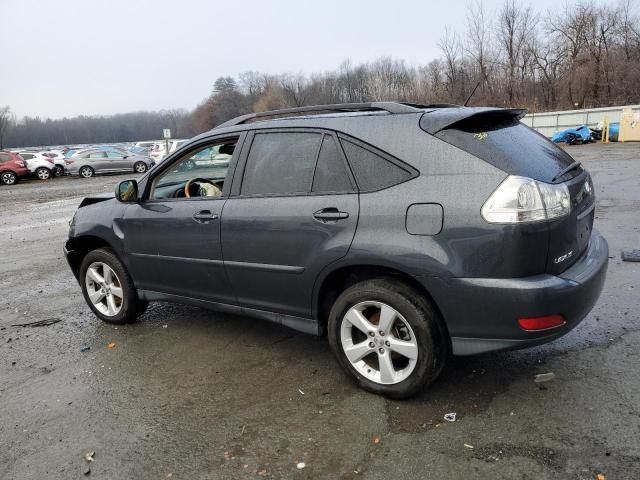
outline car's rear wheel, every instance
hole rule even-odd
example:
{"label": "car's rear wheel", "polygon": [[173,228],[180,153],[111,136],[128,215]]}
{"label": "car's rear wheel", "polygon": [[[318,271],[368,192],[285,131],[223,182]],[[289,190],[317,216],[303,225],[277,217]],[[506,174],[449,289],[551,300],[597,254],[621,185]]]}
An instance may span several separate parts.
{"label": "car's rear wheel", "polygon": [[8,171],[4,171],[0,176],[0,180],[2,184],[7,185],[12,185],[16,184],[18,179],[16,174],[14,172]]}
{"label": "car's rear wheel", "polygon": [[145,310],[147,303],[142,301],[138,297],[137,292],[129,275],[124,266],[114,253],[109,249],[104,248],[91,251],[84,258],[80,267],[80,281],[84,297],[91,310],[102,320],[109,323],[119,324],[132,322]]}
{"label": "car's rear wheel", "polygon": [[35,173],[36,173],[37,178],[41,180],[48,180],[51,176],[51,170],[45,167],[41,167],[37,168]]}
{"label": "car's rear wheel", "polygon": [[134,164],[134,171],[137,173],[143,174],[144,173],[147,171],[147,166],[144,162],[140,161]]}
{"label": "car's rear wheel", "polygon": [[403,282],[385,278],[380,278],[359,283],[350,287],[341,294],[335,302],[329,316],[328,329],[329,341],[341,366],[366,390],[398,399],[411,396],[431,383],[441,371],[446,357],[446,351],[441,318],[428,300],[421,294]]}
{"label": "car's rear wheel", "polygon": [[79,173],[81,177],[86,178],[90,178],[95,174],[94,169],[88,166],[84,166],[80,168]]}
{"label": "car's rear wheel", "polygon": [[63,167],[59,165],[55,165],[52,170],[53,176],[56,177],[63,176],[64,174],[64,169]]}

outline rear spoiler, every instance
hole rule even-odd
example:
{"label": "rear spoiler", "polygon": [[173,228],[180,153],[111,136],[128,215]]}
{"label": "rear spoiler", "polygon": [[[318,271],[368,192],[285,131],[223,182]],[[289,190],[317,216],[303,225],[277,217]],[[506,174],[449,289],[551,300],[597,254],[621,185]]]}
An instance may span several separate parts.
{"label": "rear spoiler", "polygon": [[421,129],[433,135],[443,130],[451,127],[462,122],[476,121],[480,122],[495,121],[501,121],[509,119],[518,120],[524,117],[527,113],[527,109],[507,109],[487,107],[458,107],[456,108],[445,108],[425,112],[420,119],[419,124]]}

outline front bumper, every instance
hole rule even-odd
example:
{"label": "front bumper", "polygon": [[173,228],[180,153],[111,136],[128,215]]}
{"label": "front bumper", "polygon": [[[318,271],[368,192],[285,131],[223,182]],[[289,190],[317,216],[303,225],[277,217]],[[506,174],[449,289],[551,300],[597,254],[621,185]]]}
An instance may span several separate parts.
{"label": "front bumper", "polygon": [[[542,274],[530,277],[510,279],[462,278],[447,280],[436,298],[447,324],[451,337],[453,354],[458,355],[469,355],[504,349],[521,348],[548,342],[567,333],[585,318],[598,300],[605,281],[609,254],[607,242],[597,230],[593,230],[587,249],[576,263],[559,275]],[[546,316],[559,313],[567,320],[563,326],[543,331],[531,332],[522,330],[517,323],[518,318]]]}

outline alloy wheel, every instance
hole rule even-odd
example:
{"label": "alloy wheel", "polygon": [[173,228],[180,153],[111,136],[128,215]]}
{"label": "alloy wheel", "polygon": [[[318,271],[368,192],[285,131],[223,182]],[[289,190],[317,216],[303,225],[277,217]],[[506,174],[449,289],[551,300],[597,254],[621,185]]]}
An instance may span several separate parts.
{"label": "alloy wheel", "polygon": [[342,320],[340,332],[341,345],[345,356],[357,373],[374,382],[387,385],[399,383],[408,378],[414,370],[417,363],[419,349],[416,337],[411,327],[404,317],[399,312],[389,305],[376,301],[367,301],[356,304],[347,311]]}
{"label": "alloy wheel", "polygon": [[85,178],[89,178],[93,176],[93,170],[89,167],[83,167],[80,171],[81,176]]}
{"label": "alloy wheel", "polygon": [[138,173],[145,173],[147,169],[147,165],[142,162],[139,162],[135,164],[135,171]]}
{"label": "alloy wheel", "polygon": [[85,275],[85,284],[88,297],[95,308],[104,315],[109,316],[115,316],[121,311],[123,304],[123,292],[122,285],[115,271],[108,265],[102,262],[95,262],[89,265]]}
{"label": "alloy wheel", "polygon": [[51,174],[51,173],[48,169],[44,168],[38,168],[36,172],[37,177],[41,180],[46,180],[50,178]]}
{"label": "alloy wheel", "polygon": [[1,177],[2,181],[5,185],[12,185],[16,183],[17,178],[15,174],[11,172],[4,172]]}

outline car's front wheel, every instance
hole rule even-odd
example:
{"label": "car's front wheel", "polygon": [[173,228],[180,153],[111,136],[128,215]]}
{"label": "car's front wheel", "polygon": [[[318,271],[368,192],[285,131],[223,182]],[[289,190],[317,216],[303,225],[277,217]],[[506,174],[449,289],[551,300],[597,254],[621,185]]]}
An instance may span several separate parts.
{"label": "car's front wheel", "polygon": [[140,300],[132,281],[123,264],[110,249],[103,248],[89,252],[84,258],[80,267],[80,281],[84,297],[91,310],[102,320],[109,323],[120,324],[134,321],[146,309],[146,302]]}
{"label": "car's front wheel", "polygon": [[17,183],[17,176],[14,172],[8,171],[4,171],[0,176],[1,183],[5,185],[13,185]]}
{"label": "car's front wheel", "polygon": [[136,162],[134,166],[134,171],[137,173],[142,174],[146,172],[147,170],[147,166],[144,162],[140,161],[138,162]]}
{"label": "car's front wheel", "polygon": [[51,170],[45,167],[40,167],[36,169],[36,176],[41,180],[48,180],[51,176]]}
{"label": "car's front wheel", "polygon": [[91,178],[94,174],[95,173],[92,167],[84,166],[80,168],[79,173],[81,177],[86,178]]}
{"label": "car's front wheel", "polygon": [[424,296],[403,282],[385,278],[365,281],[351,286],[338,297],[331,310],[328,323],[328,333],[331,346],[341,366],[366,390],[398,399],[411,396],[431,383],[441,371],[446,355],[445,331],[438,313]]}

